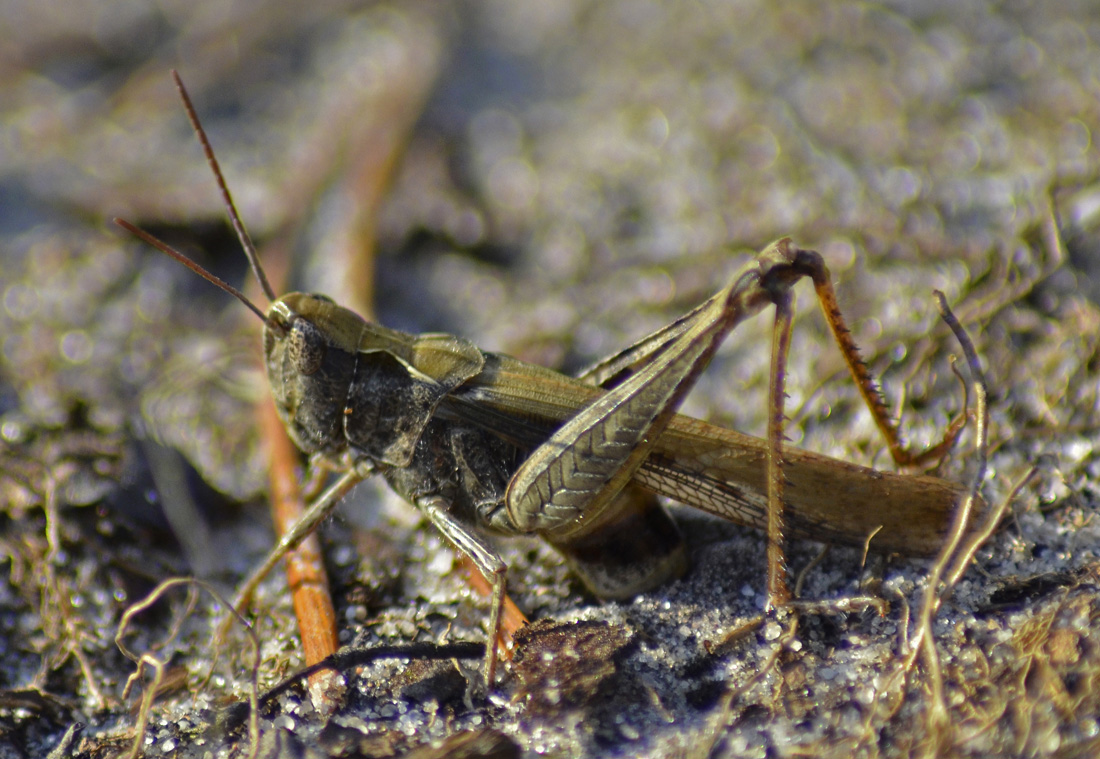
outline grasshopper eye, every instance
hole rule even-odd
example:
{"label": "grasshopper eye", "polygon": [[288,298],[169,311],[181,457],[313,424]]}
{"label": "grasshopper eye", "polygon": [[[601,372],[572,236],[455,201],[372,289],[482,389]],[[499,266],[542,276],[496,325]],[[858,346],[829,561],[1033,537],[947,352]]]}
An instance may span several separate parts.
{"label": "grasshopper eye", "polygon": [[287,355],[293,362],[297,370],[303,375],[311,375],[317,372],[322,366],[327,350],[327,344],[324,336],[316,326],[306,319],[300,317],[293,320],[287,339]]}

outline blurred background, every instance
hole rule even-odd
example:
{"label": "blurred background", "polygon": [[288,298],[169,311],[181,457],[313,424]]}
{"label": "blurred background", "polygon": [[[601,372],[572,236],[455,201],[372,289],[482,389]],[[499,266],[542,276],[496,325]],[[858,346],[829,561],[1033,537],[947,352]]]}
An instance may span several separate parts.
{"label": "blurred background", "polygon": [[[996,474],[991,501],[1034,461],[1049,462],[1026,510],[1041,525],[1040,506],[1063,520],[1048,536],[1063,564],[1035,566],[1034,534],[1002,544],[1008,575],[1081,570],[1097,559],[1087,528],[1096,496],[1100,227],[1100,7],[1091,2],[749,2],[528,0],[380,3],[0,1],[0,480],[9,581],[0,595],[8,613],[0,619],[0,719],[20,743],[49,740],[75,714],[111,722],[126,665],[108,639],[125,604],[156,578],[178,573],[239,577],[270,538],[262,526],[245,538],[220,524],[264,490],[266,465],[251,406],[267,390],[256,361],[257,326],[240,305],[109,223],[117,215],[164,237],[220,276],[257,294],[169,75],[176,68],[188,86],[244,219],[275,279],[290,289],[316,290],[400,330],[455,332],[486,348],[570,372],[629,344],[715,292],[765,244],[785,234],[825,255],[858,341],[894,403],[905,396],[913,441],[931,442],[962,403],[946,355],[959,352],[935,317],[931,291],[943,289],[978,344],[992,383]],[[863,463],[887,463],[807,291],[800,301],[788,392],[792,442]],[[684,410],[750,433],[762,433],[770,325],[760,320],[732,337]],[[1053,734],[1088,737],[1088,728],[1052,716]],[[953,476],[966,477],[965,455],[958,456]],[[148,543],[169,546],[152,561]]]}

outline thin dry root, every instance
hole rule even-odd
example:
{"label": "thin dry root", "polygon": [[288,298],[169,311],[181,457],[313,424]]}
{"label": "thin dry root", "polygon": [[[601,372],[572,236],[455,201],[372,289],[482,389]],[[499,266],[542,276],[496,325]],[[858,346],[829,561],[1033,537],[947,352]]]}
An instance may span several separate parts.
{"label": "thin dry root", "polygon": [[[136,670],[128,679],[122,694],[124,699],[128,698],[132,688],[142,680],[147,669],[153,672],[151,680],[143,685],[143,696],[136,723],[134,740],[126,759],[136,759],[143,746],[153,704],[163,681],[169,656],[158,657],[155,653],[169,648],[176,639],[184,622],[194,608],[199,589],[209,593],[222,606],[230,609],[247,633],[252,653],[249,698],[250,707],[249,726],[250,751],[248,759],[255,759],[259,748],[258,675],[260,664],[260,648],[258,638],[246,621],[217,590],[207,583],[193,578],[172,578],[161,583],[144,599],[131,605],[122,616],[115,638],[116,644],[122,653],[138,665]],[[178,586],[187,586],[189,590],[186,608],[177,615],[166,638],[147,652],[139,654],[129,649],[124,639],[134,618],[155,604],[170,590]],[[218,647],[214,645],[215,656],[210,671],[215,666]],[[207,682],[210,676],[209,672],[202,682]]]}
{"label": "thin dry root", "polygon": [[[779,657],[796,635],[798,624],[798,614],[788,614],[789,624],[775,640],[772,650],[764,664],[752,678],[738,687],[729,689],[723,697],[720,704],[703,735],[698,751],[688,756],[707,757],[712,755],[719,742],[729,731],[732,708],[738,699],[764,680],[777,666]],[[739,638],[744,636],[764,623],[769,615],[758,615],[736,629]]]}

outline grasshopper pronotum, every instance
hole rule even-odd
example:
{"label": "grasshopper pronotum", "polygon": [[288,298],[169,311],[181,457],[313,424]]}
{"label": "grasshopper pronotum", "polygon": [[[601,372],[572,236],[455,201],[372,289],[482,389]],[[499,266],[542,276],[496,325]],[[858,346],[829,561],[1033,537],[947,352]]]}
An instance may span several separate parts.
{"label": "grasshopper pronotum", "polygon": [[[620,599],[645,591],[682,572],[687,562],[678,531],[654,493],[767,532],[767,607],[780,606],[790,601],[783,544],[787,534],[858,545],[868,542],[877,550],[925,556],[936,552],[967,487],[934,477],[883,472],[782,445],[784,375],[791,328],[792,285],[805,277],[812,281],[828,323],[895,461],[910,466],[944,455],[966,423],[962,414],[950,425],[941,443],[918,455],[909,454],[877,388],[845,326],[823,258],[784,239],[773,243],[717,294],[677,320],[576,377],[481,350],[463,338],[442,334],[408,335],[365,320],[323,296],[301,293],[277,296],[268,283],[183,84],[173,75],[253,271],[271,303],[268,313],[173,249],[122,219],[115,222],[241,300],[263,320],[266,368],[280,417],[300,450],[342,474],[277,546],[253,578],[259,578],[308,533],[362,479],[378,473],[473,561],[493,587],[485,667],[487,685],[494,681],[506,566],[478,533],[538,534],[553,545],[597,596]],[[769,306],[776,306],[767,438],[762,440],[675,413],[729,330]]]}

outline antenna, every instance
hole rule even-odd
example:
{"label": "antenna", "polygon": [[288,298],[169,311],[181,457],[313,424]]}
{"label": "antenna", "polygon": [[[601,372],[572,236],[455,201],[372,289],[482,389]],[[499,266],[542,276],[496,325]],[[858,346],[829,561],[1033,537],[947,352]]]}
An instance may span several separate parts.
{"label": "antenna", "polygon": [[232,225],[241,243],[254,274],[268,299],[273,302],[277,298],[260,264],[255,247],[245,228],[233,201],[217,160],[204,130],[199,120],[188,93],[177,71],[173,69],[171,74],[182,99],[186,113],[201,144],[208,163],[214,174]]}
{"label": "antenna", "polygon": [[[273,302],[278,299],[260,264],[255,246],[244,227],[207,136],[200,122],[188,93],[177,71],[173,69],[171,74],[179,92],[187,115],[204,151],[208,164],[213,172],[231,223],[243,248],[254,275],[269,300]],[[282,328],[270,319],[240,291],[167,244],[123,219],[115,217],[114,223],[171,257],[216,286],[237,298],[271,328],[278,330]]]}
{"label": "antenna", "polygon": [[205,279],[238,299],[270,327],[277,329],[277,325],[272,321],[240,291],[223,280],[205,269],[182,253],[173,248],[147,232],[116,216],[113,220],[115,224],[121,227],[145,242],[173,258]]}

